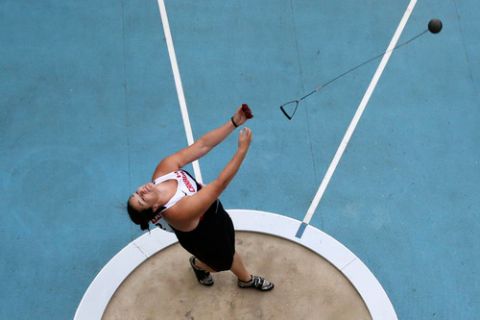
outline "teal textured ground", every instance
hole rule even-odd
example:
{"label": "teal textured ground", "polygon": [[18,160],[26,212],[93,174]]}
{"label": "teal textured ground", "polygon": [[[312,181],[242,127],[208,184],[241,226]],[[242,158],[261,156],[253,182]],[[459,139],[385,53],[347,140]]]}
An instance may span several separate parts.
{"label": "teal textured ground", "polygon": [[[3,208],[0,216],[1,282],[0,319],[71,319],[84,292],[99,270],[122,248],[141,234],[129,221],[123,207],[133,188],[149,179],[157,160],[187,145],[160,17],[156,1],[54,1],[0,0],[0,198]],[[322,200],[310,223],[343,243],[369,267],[386,290],[400,319],[476,319],[480,313],[480,242],[480,162],[480,74],[479,1],[470,0],[419,0],[399,42],[424,30],[429,20],[435,17],[443,20],[444,29],[439,35],[428,35],[394,52]],[[374,62],[346,76],[303,102],[292,121],[287,121],[278,108],[281,103],[299,97],[342,72],[385,50],[406,8],[409,1],[352,0],[342,1],[170,1],[165,1],[195,139],[226,121],[239,104],[247,102],[256,114],[250,125],[255,137],[246,162],[222,198],[225,208],[266,210],[302,220],[379,62]],[[236,136],[232,136],[199,162],[205,183],[214,179],[236,150]]]}

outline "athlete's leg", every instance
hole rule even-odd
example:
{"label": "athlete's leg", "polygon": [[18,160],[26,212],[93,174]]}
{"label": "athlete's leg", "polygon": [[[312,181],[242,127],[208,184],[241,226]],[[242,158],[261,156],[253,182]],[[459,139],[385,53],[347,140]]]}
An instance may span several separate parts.
{"label": "athlete's leg", "polygon": [[241,257],[240,256],[237,252],[235,252],[233,261],[232,266],[230,270],[235,274],[240,281],[250,281],[251,277],[251,275],[246,268]]}
{"label": "athlete's leg", "polygon": [[216,272],[216,271],[212,269],[207,265],[201,261],[197,258],[195,258],[195,266],[204,271],[211,272]]}

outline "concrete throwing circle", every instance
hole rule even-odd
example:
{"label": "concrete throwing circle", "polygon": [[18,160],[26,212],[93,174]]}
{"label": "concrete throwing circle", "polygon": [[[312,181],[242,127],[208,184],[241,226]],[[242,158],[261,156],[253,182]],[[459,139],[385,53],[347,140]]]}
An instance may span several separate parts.
{"label": "concrete throwing circle", "polygon": [[103,315],[102,320],[127,319],[193,319],[197,320],[232,319],[307,319],[365,320],[371,319],[364,302],[350,283],[335,267],[315,253],[290,241],[276,237],[250,232],[236,232],[236,249],[242,256],[252,273],[264,275],[277,285],[272,292],[264,293],[253,290],[242,290],[237,287],[235,277],[231,272],[213,273],[215,284],[211,287],[205,287],[198,284],[188,262],[189,254],[178,244],[172,245],[149,258],[130,274],[115,292]]}
{"label": "concrete throwing circle", "polygon": [[263,275],[277,285],[272,292],[264,293],[236,288],[235,276],[231,272],[214,273],[215,285],[209,289],[197,283],[188,263],[189,254],[178,245],[175,235],[158,229],[143,235],[128,245],[107,263],[90,285],[79,304],[74,319],[163,319],[224,319],[228,318],[247,319],[286,318],[309,319],[398,319],[387,295],[375,277],[355,255],[337,241],[314,227],[307,226],[301,238],[296,238],[295,233],[302,222],[284,216],[266,212],[247,210],[229,210],[237,232],[237,249],[242,255],[248,268],[254,273]]}

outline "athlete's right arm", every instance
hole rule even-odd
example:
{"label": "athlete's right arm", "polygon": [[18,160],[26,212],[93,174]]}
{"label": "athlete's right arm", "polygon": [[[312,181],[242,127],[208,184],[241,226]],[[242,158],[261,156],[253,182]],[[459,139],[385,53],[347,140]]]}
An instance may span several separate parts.
{"label": "athlete's right arm", "polygon": [[248,128],[243,128],[240,132],[237,151],[229,162],[224,168],[216,179],[206,186],[203,186],[201,190],[192,196],[186,197],[179,201],[165,217],[173,224],[181,228],[182,225],[186,226],[190,224],[205,213],[210,206],[218,199],[220,195],[227,187],[239,169],[248,151],[252,137],[252,131]]}

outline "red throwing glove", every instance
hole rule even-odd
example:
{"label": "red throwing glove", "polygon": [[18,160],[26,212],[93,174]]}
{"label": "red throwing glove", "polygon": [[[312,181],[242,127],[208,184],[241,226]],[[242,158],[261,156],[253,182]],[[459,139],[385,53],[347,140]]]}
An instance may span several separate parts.
{"label": "red throwing glove", "polygon": [[245,115],[247,119],[249,119],[253,118],[253,115],[251,110],[248,106],[247,104],[242,104],[242,110]]}

